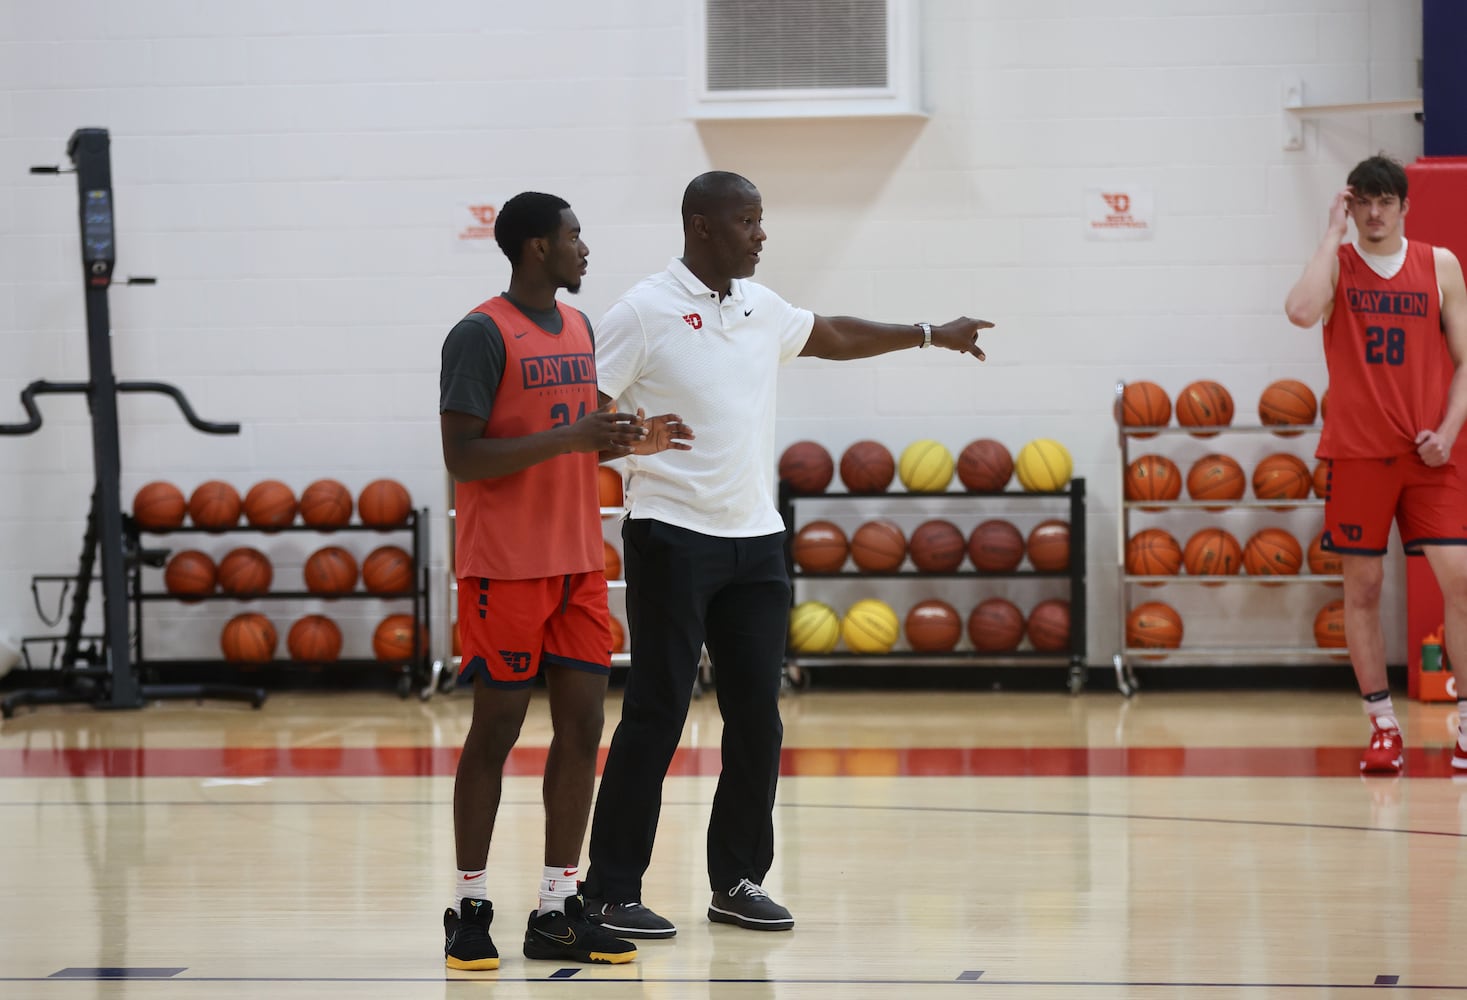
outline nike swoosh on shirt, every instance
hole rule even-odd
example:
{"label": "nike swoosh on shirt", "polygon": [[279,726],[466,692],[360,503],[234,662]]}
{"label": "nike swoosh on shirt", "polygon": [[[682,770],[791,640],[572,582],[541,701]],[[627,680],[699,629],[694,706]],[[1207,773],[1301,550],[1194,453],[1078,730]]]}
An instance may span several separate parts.
{"label": "nike swoosh on shirt", "polygon": [[527,335],[529,331],[518,331],[513,334],[514,339],[520,339]]}
{"label": "nike swoosh on shirt", "polygon": [[747,317],[751,315],[752,313],[752,309],[749,309],[744,311],[744,316]]}

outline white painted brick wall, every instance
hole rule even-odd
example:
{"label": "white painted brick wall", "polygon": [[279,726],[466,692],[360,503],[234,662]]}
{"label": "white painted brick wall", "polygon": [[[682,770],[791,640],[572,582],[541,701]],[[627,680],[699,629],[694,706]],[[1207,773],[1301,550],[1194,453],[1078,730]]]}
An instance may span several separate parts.
{"label": "white painted brick wall", "polygon": [[[1281,86],[1302,79],[1310,103],[1415,97],[1420,5],[1400,0],[932,0],[922,3],[927,121],[692,122],[684,117],[685,0],[579,0],[554,6],[461,0],[264,0],[224,5],[175,0],[0,2],[0,421],[21,420],[16,394],[30,380],[86,377],[74,182],[25,175],[31,163],[61,163],[70,131],[94,124],[112,130],[120,274],[156,274],[160,285],[111,292],[118,377],[176,382],[205,419],[244,423],[238,438],[207,437],[188,430],[166,399],[123,396],[124,500],[144,482],[283,479],[296,488],[327,474],[358,488],[377,475],[394,475],[439,516],[445,504],[435,413],[438,350],[448,326],[507,280],[502,256],[454,249],[460,207],[533,187],[566,195],[585,224],[593,268],[577,304],[594,319],[627,287],[680,251],[677,209],[685,181],[709,166],[742,171],[762,187],[771,242],[759,277],[791,300],[823,312],[905,322],[967,313],[995,320],[986,367],[952,356],[906,354],[847,364],[801,360],[781,373],[780,444],[815,437],[837,454],[854,440],[938,438],[955,450],[980,435],[1018,446],[1037,435],[1064,440],[1090,484],[1091,662],[1105,663],[1116,644],[1117,449],[1108,413],[1117,379],[1153,378],[1173,392],[1196,377],[1215,376],[1231,387],[1243,422],[1267,381],[1289,375],[1324,388],[1318,335],[1289,328],[1280,302],[1321,233],[1328,199],[1355,160],[1383,148],[1408,162],[1420,152],[1419,126],[1407,118],[1344,118],[1307,126],[1305,151],[1282,149]],[[46,397],[42,433],[0,442],[0,623],[35,634],[28,575],[73,567],[91,478],[89,426],[81,399]],[[1238,621],[1304,643],[1320,591],[1161,591],[1185,612],[1190,639],[1225,635]],[[1086,242],[1079,218],[1084,187],[1144,183],[1156,193],[1156,239],[1132,244]],[[151,607],[150,655],[210,655],[223,608],[183,609]],[[980,595],[945,583],[882,585],[899,610],[930,592],[968,609]],[[1400,588],[1387,597],[1390,658],[1405,659]],[[1039,597],[1028,582],[993,588],[1030,603]],[[367,606],[335,612],[369,629],[375,613]],[[279,551],[281,574],[297,573],[303,551]],[[835,604],[864,595],[864,582],[831,590]],[[308,608],[280,608],[273,616],[284,626]],[[832,516],[853,529],[868,508]],[[1040,513],[1011,511],[1025,528]]]}

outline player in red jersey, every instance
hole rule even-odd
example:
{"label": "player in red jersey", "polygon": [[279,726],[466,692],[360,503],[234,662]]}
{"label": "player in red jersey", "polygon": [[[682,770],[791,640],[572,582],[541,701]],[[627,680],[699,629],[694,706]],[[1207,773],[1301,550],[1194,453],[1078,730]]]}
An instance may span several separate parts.
{"label": "player in red jersey", "polygon": [[674,414],[649,419],[598,407],[593,337],[585,314],[556,301],[558,289],[578,291],[589,253],[568,203],[552,195],[526,191],[505,203],[496,220],[496,240],[512,264],[508,290],[474,309],[451,330],[443,345],[440,393],[441,435],[445,464],[455,483],[455,552],[463,673],[474,685],[473,715],[454,783],[454,821],[457,862],[451,908],[444,915],[446,965],[455,969],[497,969],[500,959],[488,931],[493,914],[487,893],[487,858],[502,789],[502,770],[526,715],[535,676],[545,673],[553,729],[542,782],[546,825],[539,907],[530,914],[523,947],[527,958],[620,964],[636,958],[635,946],[586,921],[579,891],[579,854],[589,817],[610,663],[611,644],[597,478],[597,460],[687,447],[692,434]]}
{"label": "player in red jersey", "polygon": [[[1285,302],[1288,319],[1300,328],[1322,321],[1332,403],[1316,454],[1331,463],[1323,547],[1342,555],[1346,632],[1351,660],[1373,729],[1361,762],[1361,772],[1395,774],[1401,770],[1404,749],[1388,686],[1380,612],[1384,556],[1393,518],[1408,554],[1425,554],[1444,595],[1446,652],[1453,665],[1459,696],[1459,733],[1452,760],[1453,771],[1467,775],[1467,443],[1459,436],[1467,413],[1467,297],[1460,263],[1449,250],[1406,240],[1407,178],[1401,165],[1382,155],[1358,163],[1331,203],[1327,232]],[[1357,242],[1345,243],[1350,221],[1355,223]]]}

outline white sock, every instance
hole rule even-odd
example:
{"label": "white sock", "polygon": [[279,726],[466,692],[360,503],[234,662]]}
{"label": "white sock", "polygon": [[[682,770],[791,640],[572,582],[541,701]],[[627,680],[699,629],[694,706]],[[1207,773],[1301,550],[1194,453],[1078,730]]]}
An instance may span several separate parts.
{"label": "white sock", "polygon": [[454,877],[453,896],[450,908],[461,916],[461,899],[466,898],[487,900],[487,878],[485,869],[473,870],[458,869]]}
{"label": "white sock", "polygon": [[547,866],[542,869],[542,879],[539,892],[539,908],[537,912],[541,914],[553,911],[565,912],[565,900],[578,892],[579,869],[578,865],[563,866]]}
{"label": "white sock", "polygon": [[1458,746],[1467,752],[1467,698],[1459,698],[1457,703],[1458,709],[1459,723]]}
{"label": "white sock", "polygon": [[1371,719],[1376,729],[1400,729],[1388,690],[1364,696],[1364,706],[1366,713]]}

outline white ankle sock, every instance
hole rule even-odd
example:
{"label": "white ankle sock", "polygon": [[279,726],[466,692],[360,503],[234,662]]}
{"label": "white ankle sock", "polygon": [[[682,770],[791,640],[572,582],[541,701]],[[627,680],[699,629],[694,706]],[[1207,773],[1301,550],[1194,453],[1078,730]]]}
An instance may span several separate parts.
{"label": "white ankle sock", "polygon": [[1467,752],[1467,698],[1459,698],[1457,702],[1458,709],[1459,723],[1458,746]]}
{"label": "white ankle sock", "polygon": [[1388,691],[1364,696],[1364,708],[1367,715],[1372,721],[1376,728],[1385,729],[1393,728],[1399,729],[1391,698]]}
{"label": "white ankle sock", "polygon": [[541,914],[552,911],[564,912],[566,899],[577,893],[579,874],[578,864],[563,867],[547,866],[542,869],[542,880],[539,892],[540,905],[537,912]]}
{"label": "white ankle sock", "polygon": [[453,887],[454,893],[451,903],[451,908],[461,916],[460,905],[463,898],[487,900],[487,877],[485,869],[473,870],[461,870],[456,870]]}

